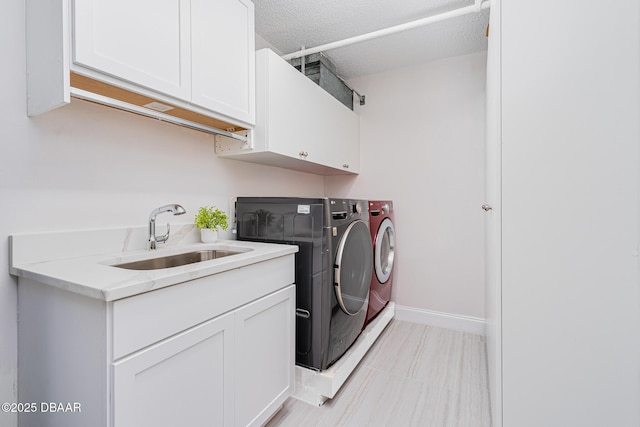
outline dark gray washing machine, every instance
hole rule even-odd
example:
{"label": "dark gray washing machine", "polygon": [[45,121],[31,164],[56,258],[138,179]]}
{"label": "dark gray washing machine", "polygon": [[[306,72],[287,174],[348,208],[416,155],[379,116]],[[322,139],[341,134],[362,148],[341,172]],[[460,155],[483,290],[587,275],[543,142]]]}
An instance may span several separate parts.
{"label": "dark gray washing machine", "polygon": [[299,245],[299,251],[296,255],[296,364],[318,370],[324,370],[341,357],[356,340],[365,322],[373,263],[369,223],[368,202],[363,200],[316,198],[238,197],[236,205],[237,234],[239,240]]}

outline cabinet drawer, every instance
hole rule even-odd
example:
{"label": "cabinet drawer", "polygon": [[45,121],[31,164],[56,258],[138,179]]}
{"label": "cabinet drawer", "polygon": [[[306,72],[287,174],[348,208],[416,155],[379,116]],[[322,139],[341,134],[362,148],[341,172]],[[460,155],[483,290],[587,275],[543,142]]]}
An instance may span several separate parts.
{"label": "cabinet drawer", "polygon": [[237,269],[232,270],[128,298],[113,302],[113,356],[114,360],[231,310],[290,285],[294,282],[294,255],[293,254]]}

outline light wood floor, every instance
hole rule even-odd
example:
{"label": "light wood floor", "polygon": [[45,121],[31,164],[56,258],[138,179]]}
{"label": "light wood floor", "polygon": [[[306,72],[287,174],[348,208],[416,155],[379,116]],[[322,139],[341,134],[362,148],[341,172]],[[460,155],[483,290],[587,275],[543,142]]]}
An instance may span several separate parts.
{"label": "light wood floor", "polygon": [[485,340],[483,336],[417,324],[392,320],[386,329],[335,397],[319,408],[292,398],[288,399],[280,410],[266,426],[319,426],[324,427],[345,426],[354,427],[389,426],[452,427],[456,426],[481,427],[491,427],[490,408],[487,378]]}

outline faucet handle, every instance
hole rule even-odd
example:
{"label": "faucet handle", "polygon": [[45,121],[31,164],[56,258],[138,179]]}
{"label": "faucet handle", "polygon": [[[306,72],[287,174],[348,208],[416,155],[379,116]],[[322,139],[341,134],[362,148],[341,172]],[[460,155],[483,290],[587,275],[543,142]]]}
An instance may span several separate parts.
{"label": "faucet handle", "polygon": [[155,240],[158,242],[164,243],[165,242],[169,239],[170,231],[170,223],[167,223],[167,232],[165,235],[159,236],[155,236]]}

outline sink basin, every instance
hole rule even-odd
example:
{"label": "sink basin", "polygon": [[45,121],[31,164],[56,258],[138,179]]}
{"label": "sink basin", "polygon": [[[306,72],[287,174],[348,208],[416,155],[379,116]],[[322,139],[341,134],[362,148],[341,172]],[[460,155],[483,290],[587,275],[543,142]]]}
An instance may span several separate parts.
{"label": "sink basin", "polygon": [[221,250],[203,250],[185,253],[137,261],[112,265],[115,267],[133,270],[151,270],[169,268],[205,261],[216,259],[232,255],[243,253],[239,251]]}

